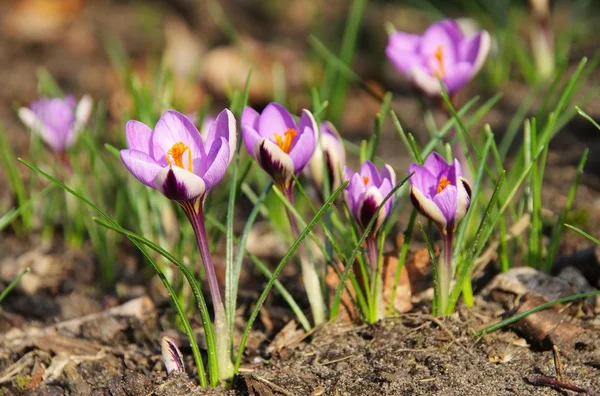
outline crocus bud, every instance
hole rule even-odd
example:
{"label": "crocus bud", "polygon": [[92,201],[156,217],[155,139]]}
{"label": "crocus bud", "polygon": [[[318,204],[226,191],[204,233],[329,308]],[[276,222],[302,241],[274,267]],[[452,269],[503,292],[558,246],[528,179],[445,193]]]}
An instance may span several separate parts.
{"label": "crocus bud", "polygon": [[79,133],[85,125],[89,118],[91,113],[93,102],[90,96],[84,95],[77,104],[73,96],[68,95],[64,98],[42,98],[32,103],[30,108],[22,107],[18,110],[19,117],[23,123],[35,133],[53,150],[59,153],[63,153],[72,146]]}
{"label": "crocus bud", "polygon": [[[396,182],[395,172],[389,165],[385,164],[379,172],[375,166],[371,161],[365,161],[358,173],[354,173],[349,167],[345,167],[345,178],[350,181],[344,192],[345,199],[353,216],[360,226],[365,229],[376,214],[377,209],[382,203],[384,199],[392,190]],[[389,198],[386,202],[378,214],[374,224],[371,230],[371,235],[376,235],[392,209],[393,203],[393,198]]]}
{"label": "crocus bud", "polygon": [[307,110],[303,110],[297,123],[290,113],[281,105],[273,102],[266,106],[261,114],[250,107],[246,107],[242,114],[242,136],[248,152],[256,159],[259,164],[272,178],[279,187],[286,190],[291,187],[293,180],[293,175],[298,175],[309,161],[315,150],[318,129],[312,114]]}
{"label": "crocus bud", "polygon": [[469,37],[465,37],[458,24],[452,18],[432,24],[423,35],[418,35],[397,31],[390,36],[386,50],[386,54],[392,63],[397,69],[408,77],[415,86],[429,96],[438,97],[442,91],[438,80],[441,80],[450,95],[454,94],[470,81],[480,70],[489,52],[491,42],[489,34],[485,31],[481,31]]}
{"label": "crocus bud", "polygon": [[164,336],[161,341],[162,358],[168,375],[174,372],[184,372],[185,370],[182,355],[178,348],[173,341],[173,340],[165,336]]}
{"label": "crocus bud", "polygon": [[434,152],[426,160],[423,166],[412,164],[409,168],[409,173],[414,173],[410,178],[410,193],[413,204],[421,213],[433,221],[437,226],[442,234],[447,234],[454,231],[458,223],[465,215],[470,205],[471,188],[467,180],[462,177],[462,170],[459,162],[455,159],[452,164],[448,164],[442,156]]}
{"label": "crocus bud", "polygon": [[341,185],[342,171],[346,162],[345,151],[341,137],[331,122],[322,122],[320,128],[319,141],[313,155],[304,171],[305,174],[311,179],[318,190],[322,192],[324,184],[324,169],[327,173],[329,186],[329,191],[333,191]]}

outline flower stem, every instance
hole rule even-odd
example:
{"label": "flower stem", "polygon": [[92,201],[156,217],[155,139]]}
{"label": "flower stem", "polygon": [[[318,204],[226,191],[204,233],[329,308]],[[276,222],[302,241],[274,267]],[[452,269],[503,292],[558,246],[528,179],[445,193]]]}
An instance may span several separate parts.
{"label": "flower stem", "polygon": [[[325,314],[326,310],[322,291],[319,277],[316,270],[314,263],[309,260],[306,250],[301,244],[298,248],[298,254],[300,259],[302,278],[309,302],[315,325],[321,324],[325,319]],[[286,208],[286,212],[290,225],[293,237],[298,240],[300,234],[299,226],[294,215],[290,210]],[[284,190],[286,197],[291,204],[295,204],[293,186]]]}
{"label": "flower stem", "polygon": [[450,291],[450,286],[453,276],[453,270],[452,266],[453,256],[453,230],[451,229],[443,233],[444,248],[443,249],[443,258],[442,262],[438,267],[438,277],[440,285],[440,312],[445,315],[449,301]]}
{"label": "flower stem", "polygon": [[369,316],[369,321],[372,323],[384,318],[383,295],[383,284],[379,269],[379,252],[376,235],[371,235],[366,240],[367,251],[371,268],[371,289],[372,293]]}
{"label": "flower stem", "polygon": [[214,314],[213,325],[217,355],[219,378],[223,380],[231,378],[233,374],[233,367],[231,359],[232,341],[230,332],[228,327],[224,308],[214,267],[210,253],[209,245],[204,223],[203,206],[203,202],[185,202],[181,204],[192,226],[195,233],[206,276],[213,305]]}

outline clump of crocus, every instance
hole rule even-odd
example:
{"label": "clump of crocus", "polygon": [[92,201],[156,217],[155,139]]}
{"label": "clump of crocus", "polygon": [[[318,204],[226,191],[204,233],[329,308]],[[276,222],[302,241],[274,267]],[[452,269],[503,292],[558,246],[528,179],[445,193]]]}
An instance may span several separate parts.
{"label": "clump of crocus", "polygon": [[[362,230],[366,229],[371,221],[375,219],[366,240],[366,244],[371,270],[372,285],[375,285],[375,281],[379,282],[379,287],[371,287],[377,290],[378,294],[374,300],[376,305],[374,311],[376,315],[375,319],[381,319],[383,315],[383,289],[381,285],[381,279],[376,279],[379,255],[377,238],[381,227],[390,213],[393,205],[393,198],[388,199],[384,204],[384,199],[392,190],[396,183],[396,176],[394,170],[388,164],[384,164],[380,172],[371,161],[365,161],[358,172],[354,173],[349,167],[344,167],[345,177],[349,182],[343,194],[352,215]],[[377,209],[383,204],[378,213]]]}
{"label": "clump of crocus", "polygon": [[328,186],[328,191],[331,192],[340,186],[342,181],[342,171],[346,162],[346,156],[345,151],[341,137],[332,123],[328,122],[323,122],[320,126],[320,133],[316,149],[307,166],[303,172],[312,180],[314,185],[322,195],[325,191],[325,183],[327,180]]}
{"label": "clump of crocus", "polygon": [[449,165],[442,156],[434,152],[426,160],[423,166],[412,164],[409,168],[409,173],[414,173],[410,178],[410,193],[413,204],[421,213],[433,221],[442,236],[444,253],[442,263],[438,267],[438,277],[440,288],[440,295],[441,311],[445,312],[448,302],[451,282],[453,278],[453,239],[458,224],[464,217],[470,205],[471,189],[469,182],[463,177],[460,162],[456,159]]}
{"label": "clump of crocus", "polygon": [[31,108],[21,107],[18,111],[19,119],[33,132],[40,136],[44,143],[57,153],[61,155],[74,144],[76,138],[87,122],[91,113],[93,102],[90,96],[84,95],[78,103],[72,95],[68,95],[64,98],[42,98],[31,103]]}
{"label": "clump of crocus", "polygon": [[230,337],[218,283],[211,257],[204,224],[203,205],[207,193],[223,178],[234,155],[237,143],[236,121],[231,111],[225,109],[217,117],[209,129],[206,138],[202,138],[198,130],[186,116],[171,110],[164,113],[153,130],[139,121],[131,120],[126,124],[126,135],[129,149],[121,150],[121,158],[126,167],[140,182],[159,191],[168,198],[179,203],[191,223],[197,238],[197,242],[203,263],[214,309],[214,324],[220,376],[225,379],[232,375],[232,366],[229,354]]}
{"label": "clump of crocus", "polygon": [[423,35],[411,34],[399,31],[392,34],[389,38],[386,53],[391,62],[397,69],[408,77],[415,86],[429,96],[437,97],[441,94],[440,79],[451,97],[454,94],[470,81],[480,70],[489,52],[491,40],[489,34],[485,31],[481,31],[469,37],[465,37],[458,24],[452,18],[432,24]]}
{"label": "clump of crocus", "polygon": [[[303,110],[297,123],[292,116],[281,104],[272,102],[260,113],[248,106],[244,109],[242,115],[242,135],[246,148],[259,164],[271,177],[277,186],[291,203],[294,204],[294,177],[300,174],[309,161],[315,150],[318,128],[313,116],[308,110]],[[300,247],[299,252],[301,264],[303,281],[309,301],[315,324],[321,323],[325,318],[325,306],[319,278],[314,264],[308,257],[304,249]],[[292,233],[295,238],[299,237],[300,231],[294,214],[287,210]]]}

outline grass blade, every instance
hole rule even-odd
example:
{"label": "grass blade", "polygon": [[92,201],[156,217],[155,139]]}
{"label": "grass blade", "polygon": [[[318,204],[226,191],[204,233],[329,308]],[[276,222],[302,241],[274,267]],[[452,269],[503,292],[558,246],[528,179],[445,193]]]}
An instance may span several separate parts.
{"label": "grass blade", "polygon": [[20,281],[24,275],[28,273],[31,269],[27,267],[19,273],[15,279],[9,283],[9,284],[0,294],[0,303],[3,301],[10,292]]}
{"label": "grass blade", "polygon": [[322,207],[304,229],[297,240],[293,244],[277,266],[259,298],[254,309],[249,318],[243,333],[234,367],[234,372],[238,372],[247,340],[249,335],[249,332],[266,298],[276,279],[286,263],[295,252],[302,242],[311,231],[323,215],[331,206],[337,197],[346,187],[349,182],[345,182],[329,197]]}
{"label": "grass blade", "polygon": [[485,334],[488,334],[510,324],[511,324],[520,320],[531,314],[541,311],[550,307],[554,305],[568,302],[576,300],[581,299],[592,297],[600,295],[600,290],[596,290],[596,291],[584,293],[579,294],[562,298],[545,303],[526,311],[499,322],[493,325],[488,326],[481,330],[475,333],[475,337],[479,337]]}

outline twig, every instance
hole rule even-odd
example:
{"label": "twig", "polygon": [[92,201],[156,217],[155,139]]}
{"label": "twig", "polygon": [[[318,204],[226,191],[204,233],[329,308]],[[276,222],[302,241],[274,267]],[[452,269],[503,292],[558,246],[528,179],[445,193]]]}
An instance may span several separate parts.
{"label": "twig", "polygon": [[357,355],[348,355],[343,357],[335,359],[320,363],[322,365],[327,365],[340,362],[354,357]]}
{"label": "twig", "polygon": [[588,393],[587,390],[577,386],[559,381],[559,380],[543,375],[538,375],[527,378],[527,380],[531,385],[538,386],[548,386],[559,389],[563,389],[573,391],[579,393]]}
{"label": "twig", "polygon": [[555,345],[553,345],[553,355],[556,374],[556,378],[560,381],[562,382],[565,380],[564,373],[564,367],[561,363],[559,353],[559,348]]}

